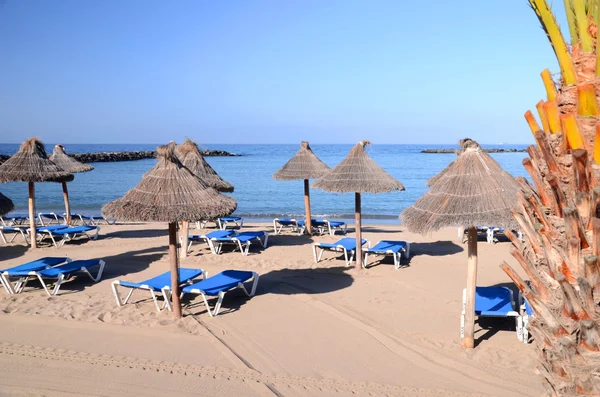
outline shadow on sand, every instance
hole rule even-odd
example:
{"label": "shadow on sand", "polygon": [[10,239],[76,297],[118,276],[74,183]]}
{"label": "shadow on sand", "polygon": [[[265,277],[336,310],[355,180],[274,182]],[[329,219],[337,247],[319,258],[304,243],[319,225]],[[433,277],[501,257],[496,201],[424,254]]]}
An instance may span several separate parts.
{"label": "shadow on sand", "polygon": [[166,227],[163,229],[152,229],[130,230],[121,230],[103,234],[101,230],[99,238],[105,239],[116,238],[142,238],[165,237],[168,235],[168,230]]}
{"label": "shadow on sand", "polygon": [[[168,246],[159,246],[136,251],[127,252],[111,256],[107,256],[88,259],[101,259],[106,263],[102,277],[102,280],[124,276],[142,271],[148,268],[151,263],[160,260],[167,254]],[[69,281],[63,283],[57,296],[69,294],[78,292],[90,287],[93,283],[86,275],[79,273]],[[38,289],[42,288],[37,280],[31,280],[27,285],[27,289],[33,288]],[[126,278],[131,281],[141,281],[134,275]],[[92,268],[91,272],[94,276],[97,270]],[[164,272],[168,271],[168,265],[165,265]]]}
{"label": "shadow on sand", "polygon": [[[353,278],[348,272],[352,268],[344,267],[336,267],[332,268],[304,269],[284,269],[271,271],[260,276],[259,283],[255,295],[272,294],[288,295],[305,294],[322,294],[349,287],[353,282]],[[240,288],[227,293],[226,297],[223,301],[219,317],[238,310],[250,301]],[[184,295],[183,302],[187,313],[193,315],[206,315],[206,308],[201,299],[190,300],[195,297]],[[216,302],[216,298],[209,298],[208,302],[212,309]]]}
{"label": "shadow on sand", "polygon": [[[10,246],[6,246],[0,247],[0,261],[5,261],[20,257],[28,251],[29,247],[28,245],[12,245]],[[6,266],[0,265],[0,268],[5,268]]]}

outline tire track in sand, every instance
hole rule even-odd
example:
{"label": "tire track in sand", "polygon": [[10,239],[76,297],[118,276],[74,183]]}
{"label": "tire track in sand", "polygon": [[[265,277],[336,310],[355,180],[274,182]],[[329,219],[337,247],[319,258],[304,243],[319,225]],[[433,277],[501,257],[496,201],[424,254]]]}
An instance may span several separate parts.
{"label": "tire track in sand", "polygon": [[183,364],[163,361],[118,356],[95,354],[84,352],[10,343],[6,342],[0,342],[0,354],[20,356],[46,360],[56,360],[70,362],[90,364],[127,369],[134,369],[190,376],[209,377],[219,380],[236,380],[246,382],[254,382],[289,387],[295,386],[308,389],[313,388],[325,390],[342,395],[355,394],[377,396],[420,396],[424,397],[443,396],[452,397],[481,396],[485,394],[459,393],[436,389],[421,389],[374,383],[342,381],[330,379],[320,379],[304,377],[284,376],[262,374],[257,371],[213,367]]}

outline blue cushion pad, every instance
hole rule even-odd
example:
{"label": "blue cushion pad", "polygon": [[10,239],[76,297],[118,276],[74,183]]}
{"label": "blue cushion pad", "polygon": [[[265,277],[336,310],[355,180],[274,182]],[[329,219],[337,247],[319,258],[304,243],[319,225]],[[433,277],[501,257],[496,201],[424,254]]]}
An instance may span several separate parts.
{"label": "blue cushion pad", "polygon": [[[134,283],[136,282],[119,281],[120,285],[126,286],[134,288],[138,288],[143,285],[147,286],[158,292],[163,288],[171,286],[171,272],[166,272],[160,275],[142,282]],[[186,282],[202,275],[202,270],[198,269],[186,268],[179,268],[179,280],[180,284],[186,283]]]}
{"label": "blue cushion pad", "polygon": [[387,253],[387,251],[391,251],[395,253],[399,252],[407,247],[407,243],[403,241],[396,241],[382,240],[368,250],[369,253]]}
{"label": "blue cushion pad", "polygon": [[494,316],[506,316],[506,313],[515,311],[513,305],[510,292],[507,288],[501,287],[476,287],[475,306],[475,315]]}
{"label": "blue cushion pad", "polygon": [[232,221],[238,221],[242,219],[241,217],[224,217],[220,218],[220,220],[225,222]]}
{"label": "blue cushion pad", "polygon": [[65,262],[68,259],[65,257],[46,257],[30,262],[1,271],[4,272],[8,272],[10,276],[14,272],[24,272],[37,271],[49,267],[58,265]]}
{"label": "blue cushion pad", "polygon": [[54,234],[62,235],[66,234],[70,234],[86,232],[88,231],[95,230],[99,227],[95,226],[87,226],[83,225],[85,226],[67,227],[51,231]]}
{"label": "blue cushion pad", "polygon": [[48,226],[38,227],[37,226],[36,231],[40,232],[51,231],[53,232],[57,230],[68,228],[68,226],[64,225],[50,225]]}
{"label": "blue cushion pad", "polygon": [[207,295],[213,296],[218,294],[221,291],[227,291],[237,287],[238,284],[247,281],[253,277],[253,273],[249,271],[227,270],[216,275],[183,288],[182,291],[188,293],[195,293],[194,290],[198,290],[202,291]]}
{"label": "blue cushion pad", "polygon": [[[344,247],[347,251],[352,251],[356,249],[356,240],[355,238],[345,237],[347,238],[343,238],[336,242],[331,244],[329,243],[320,243],[319,246],[323,248],[336,248],[340,246]],[[367,241],[364,239],[362,239],[362,244],[364,245]]]}
{"label": "blue cushion pad", "polygon": [[39,274],[45,277],[52,278],[57,278],[61,274],[67,275],[74,272],[78,271],[82,268],[90,268],[99,265],[100,260],[96,259],[94,260],[78,260],[68,263],[54,267],[39,271]]}

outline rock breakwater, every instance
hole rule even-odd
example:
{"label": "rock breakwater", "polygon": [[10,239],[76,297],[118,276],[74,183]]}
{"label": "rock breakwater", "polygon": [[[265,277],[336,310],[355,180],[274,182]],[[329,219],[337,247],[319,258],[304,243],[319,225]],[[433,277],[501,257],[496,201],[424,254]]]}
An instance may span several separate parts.
{"label": "rock breakwater", "polygon": [[[95,152],[91,153],[69,154],[69,156],[83,163],[102,162],[133,161],[145,159],[156,158],[156,151],[130,151],[128,152]],[[212,156],[226,156],[230,157],[235,156],[240,156],[240,155],[220,150],[202,150],[201,152],[203,156],[211,157]],[[0,155],[0,164],[7,160],[11,156],[7,155]]]}

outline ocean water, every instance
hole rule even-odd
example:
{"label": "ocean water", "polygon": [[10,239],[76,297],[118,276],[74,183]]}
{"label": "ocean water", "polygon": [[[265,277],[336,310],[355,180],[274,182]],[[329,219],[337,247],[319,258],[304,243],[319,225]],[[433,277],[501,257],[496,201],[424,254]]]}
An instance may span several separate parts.
{"label": "ocean water", "polygon": [[[205,148],[226,150],[243,156],[237,157],[207,157],[206,159],[221,177],[236,186],[231,196],[237,200],[238,207],[234,214],[258,220],[269,220],[277,216],[303,216],[303,181],[277,181],[271,176],[299,150],[299,144],[275,145],[262,145],[215,144]],[[365,223],[398,223],[399,213],[426,192],[426,181],[441,170],[455,158],[455,154],[424,154],[419,151],[428,148],[448,148],[457,149],[457,145],[372,145],[367,148],[368,154],[385,170],[404,184],[407,190],[380,194],[364,194],[362,198],[362,210]],[[96,169],[87,173],[75,174],[75,180],[68,185],[73,212],[91,213],[98,212],[103,204],[120,197],[139,182],[143,174],[155,165],[155,159],[124,162],[91,163]],[[336,194],[311,188],[311,203],[314,216],[352,220],[354,211],[354,193]],[[56,183],[36,183],[36,211],[64,211],[61,185]],[[68,153],[115,151],[154,150],[157,144],[74,144],[65,146]],[[337,165],[348,153],[353,145],[328,145],[311,146],[316,155],[330,167]],[[18,212],[27,211],[27,183],[0,183],[0,191],[13,200]],[[515,176],[526,176],[526,172],[521,163],[527,153],[497,153],[491,155],[507,171]],[[19,149],[17,144],[0,144],[0,154],[13,154]],[[506,148],[524,149],[528,145],[505,145]],[[47,144],[46,148],[50,154],[54,144]],[[490,145],[486,147],[502,147]]]}

